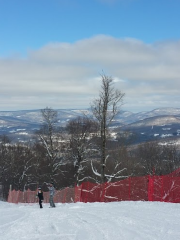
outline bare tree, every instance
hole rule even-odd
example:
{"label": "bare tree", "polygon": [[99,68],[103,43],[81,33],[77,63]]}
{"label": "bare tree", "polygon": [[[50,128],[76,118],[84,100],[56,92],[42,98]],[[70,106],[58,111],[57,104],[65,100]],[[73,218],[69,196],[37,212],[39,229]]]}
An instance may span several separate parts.
{"label": "bare tree", "polygon": [[6,200],[8,193],[9,187],[11,184],[13,188],[19,190],[24,190],[28,183],[33,183],[31,182],[35,180],[35,160],[32,150],[31,152],[31,147],[27,145],[14,144],[9,144],[9,142],[7,142],[7,138],[3,138],[0,144],[0,181],[3,187],[3,195]]}
{"label": "bare tree", "polygon": [[165,144],[167,145],[161,146],[162,150],[162,165],[160,170],[162,170],[157,174],[168,174],[172,172],[177,168],[179,168],[180,164],[180,154],[178,150],[176,145],[169,145]]}
{"label": "bare tree", "polygon": [[132,176],[133,172],[133,171],[132,167],[130,163],[131,159],[128,152],[127,146],[117,144],[115,149],[110,150],[108,151],[109,157],[109,161],[107,161],[106,166],[106,173],[105,175],[108,182],[116,181],[119,180]]}
{"label": "bare tree", "polygon": [[157,169],[161,164],[161,154],[162,150],[161,150],[159,145],[155,142],[147,142],[142,144],[141,143],[138,147],[137,152],[138,161],[139,160],[144,168],[145,168],[146,174],[153,175]]}
{"label": "bare tree", "polygon": [[76,184],[79,185],[80,181],[80,174],[82,174],[84,169],[87,166],[83,166],[88,160],[88,156],[89,158],[92,154],[93,150],[93,145],[92,140],[93,136],[97,133],[97,122],[86,117],[78,117],[78,118],[70,120],[67,125],[67,130],[70,136],[69,142],[70,152],[70,158],[72,158],[74,164]]}
{"label": "bare tree", "polygon": [[46,108],[41,110],[41,112],[43,119],[43,124],[39,133],[40,133],[39,135],[44,146],[47,151],[48,156],[50,159],[54,159],[56,156],[56,155],[53,142],[54,140],[55,125],[57,122],[57,111],[54,110],[50,108],[46,107]]}
{"label": "bare tree", "polygon": [[167,144],[165,145],[161,145],[157,143],[159,142],[147,142],[139,145],[136,152],[136,155],[141,164],[144,168],[145,172],[145,174],[154,175],[152,174],[161,175],[168,174],[173,171],[178,167],[179,167],[179,154],[176,146],[172,146]]}
{"label": "bare tree", "polygon": [[101,75],[102,79],[101,89],[99,94],[99,98],[95,99],[92,104],[91,107],[94,116],[97,120],[99,124],[100,134],[100,138],[101,170],[101,182],[103,183],[105,180],[105,172],[107,157],[108,159],[106,144],[107,146],[107,143],[108,129],[114,118],[120,110],[121,104],[122,106],[124,95],[126,95],[119,90],[114,88],[113,83],[113,78],[105,75],[103,73],[102,77]]}
{"label": "bare tree", "polygon": [[4,199],[6,199],[8,195],[9,185],[10,187],[12,175],[10,170],[11,166],[11,160],[9,156],[10,155],[9,152],[10,152],[8,148],[9,146],[9,138],[8,141],[6,139],[8,138],[5,136],[0,136],[0,183],[2,186],[2,194]]}
{"label": "bare tree", "polygon": [[50,179],[48,180],[54,181],[54,179],[55,175],[59,174],[61,165],[62,165],[61,158],[60,150],[61,148],[61,141],[60,141],[62,136],[58,130],[57,123],[58,122],[57,115],[57,111],[53,110],[52,108],[46,107],[47,108],[41,110],[43,121],[42,125],[39,131],[37,132],[40,139],[40,141],[46,152],[46,154],[48,162],[48,172],[47,174]]}

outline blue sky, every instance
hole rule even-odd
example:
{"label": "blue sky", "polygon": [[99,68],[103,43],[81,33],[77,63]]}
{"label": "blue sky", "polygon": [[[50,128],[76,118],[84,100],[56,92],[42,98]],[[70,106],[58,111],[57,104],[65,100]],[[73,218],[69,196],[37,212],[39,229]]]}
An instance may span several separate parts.
{"label": "blue sky", "polygon": [[151,110],[158,107],[180,107],[180,83],[179,79],[180,49],[180,17],[179,13],[180,5],[180,0],[60,0],[0,0],[0,82],[1,86],[0,95],[0,110],[10,110],[42,108],[49,106],[55,108],[88,108],[93,98],[97,97],[100,86],[99,76],[103,71],[114,78],[116,87],[121,89],[126,95],[123,108],[132,111],[138,111]]}

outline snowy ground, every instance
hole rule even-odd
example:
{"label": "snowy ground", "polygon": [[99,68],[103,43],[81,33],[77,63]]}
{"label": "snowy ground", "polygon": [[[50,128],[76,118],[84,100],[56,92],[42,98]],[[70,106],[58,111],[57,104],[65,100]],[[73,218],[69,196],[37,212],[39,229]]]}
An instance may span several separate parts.
{"label": "snowy ground", "polygon": [[20,204],[18,205],[0,202],[0,240],[176,240],[180,239],[180,204],[149,202],[125,202],[103,203],[85,203],[57,204],[57,208],[49,208],[49,204],[44,204],[44,208],[40,209],[38,205],[24,205]]}

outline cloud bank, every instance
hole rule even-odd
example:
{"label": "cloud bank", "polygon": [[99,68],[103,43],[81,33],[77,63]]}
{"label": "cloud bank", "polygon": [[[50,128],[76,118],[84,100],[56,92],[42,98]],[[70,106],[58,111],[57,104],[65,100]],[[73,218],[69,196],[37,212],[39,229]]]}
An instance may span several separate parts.
{"label": "cloud bank", "polygon": [[100,88],[100,84],[99,77],[102,71],[106,74],[112,76],[115,80],[115,87],[119,88],[126,94],[123,108],[132,111],[140,111],[153,109],[159,107],[180,107],[180,54],[180,41],[169,41],[159,42],[152,44],[147,44],[136,39],[119,39],[104,35],[100,35],[87,39],[83,39],[72,44],[68,43],[50,43],[37,50],[28,52],[27,57],[23,58],[18,57],[0,58],[0,110],[36,109],[48,106],[55,108],[86,108],[90,106],[90,102],[97,96]]}

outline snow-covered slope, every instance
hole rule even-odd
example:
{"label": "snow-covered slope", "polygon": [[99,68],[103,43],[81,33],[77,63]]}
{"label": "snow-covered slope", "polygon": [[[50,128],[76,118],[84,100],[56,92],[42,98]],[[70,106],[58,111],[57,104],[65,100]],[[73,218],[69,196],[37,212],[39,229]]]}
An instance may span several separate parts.
{"label": "snow-covered slope", "polygon": [[56,208],[51,208],[46,204],[42,210],[36,205],[17,205],[1,202],[0,203],[0,239],[3,240],[176,240],[180,239],[180,205],[178,204],[154,202],[125,202],[103,203],[84,203],[58,204]]}

